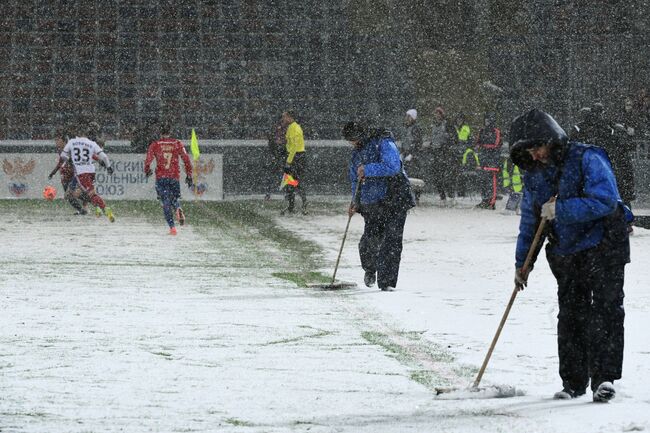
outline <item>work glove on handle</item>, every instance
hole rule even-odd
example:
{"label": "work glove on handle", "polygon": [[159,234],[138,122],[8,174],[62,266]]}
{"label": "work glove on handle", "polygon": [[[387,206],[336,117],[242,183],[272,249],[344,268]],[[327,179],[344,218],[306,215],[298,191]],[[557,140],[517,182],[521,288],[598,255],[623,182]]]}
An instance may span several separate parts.
{"label": "work glove on handle", "polygon": [[549,221],[553,220],[555,218],[556,212],[556,203],[555,198],[551,198],[550,200],[543,205],[542,204],[541,213],[541,218],[545,218]]}
{"label": "work glove on handle", "polygon": [[522,290],[527,286],[527,280],[529,275],[533,268],[531,265],[525,273],[522,268],[516,268],[514,281],[515,285],[516,288],[521,291]]}
{"label": "work glove on handle", "polygon": [[106,170],[109,175],[113,175],[114,171],[113,167],[109,166]]}

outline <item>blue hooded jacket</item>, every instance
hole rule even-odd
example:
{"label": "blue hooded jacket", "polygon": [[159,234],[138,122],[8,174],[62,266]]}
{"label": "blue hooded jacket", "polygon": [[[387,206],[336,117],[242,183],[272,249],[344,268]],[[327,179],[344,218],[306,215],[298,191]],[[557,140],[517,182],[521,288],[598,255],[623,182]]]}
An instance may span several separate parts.
{"label": "blue hooded jacket", "polygon": [[349,166],[349,177],[351,181],[352,196],[354,197],[357,181],[357,169],[360,165],[364,165],[365,175],[365,180],[361,186],[360,199],[360,205],[375,204],[381,202],[387,194],[387,177],[392,177],[399,173],[401,167],[401,163],[399,151],[393,139],[388,136],[379,136],[364,139],[362,148],[355,148],[352,153]]}
{"label": "blue hooded jacket", "polygon": [[555,219],[550,222],[554,233],[554,240],[550,248],[550,253],[561,256],[573,254],[598,245],[603,239],[605,227],[604,218],[616,211],[621,201],[609,159],[605,151],[600,148],[575,142],[568,142],[559,182],[556,178],[558,167],[552,164],[535,168],[524,174],[524,195],[521,206],[521,217],[516,252],[516,267],[522,267],[532,242],[540,217],[541,207],[557,192]]}

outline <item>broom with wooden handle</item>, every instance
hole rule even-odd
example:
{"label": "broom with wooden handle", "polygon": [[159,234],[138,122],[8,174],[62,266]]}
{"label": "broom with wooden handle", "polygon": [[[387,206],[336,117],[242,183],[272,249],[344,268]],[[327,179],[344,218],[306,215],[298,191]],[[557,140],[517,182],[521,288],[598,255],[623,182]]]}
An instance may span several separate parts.
{"label": "broom with wooden handle", "polygon": [[[348,218],[340,248],[338,254],[333,273],[331,281],[329,284],[321,284],[317,283],[313,284],[308,284],[308,287],[326,289],[332,290],[333,289],[349,288],[356,287],[357,284],[345,282],[336,282],[336,276],[340,260],[350,224],[353,214],[351,213]],[[355,193],[349,207],[354,206],[359,200],[362,181],[360,177],[356,183]]]}
{"label": "broom with wooden handle", "polygon": [[[516,297],[520,289],[516,284],[502,317],[498,327],[482,365],[472,385],[469,389],[471,391],[478,391],[480,383],[501,333]],[[533,240],[527,254],[522,270],[522,275],[527,275],[534,255],[543,233],[547,220],[546,218],[542,218],[537,229]],[[517,395],[516,390],[512,387],[503,387],[495,386],[495,397],[511,397]],[[458,390],[458,388],[446,387],[435,388],[437,395],[453,392]]]}

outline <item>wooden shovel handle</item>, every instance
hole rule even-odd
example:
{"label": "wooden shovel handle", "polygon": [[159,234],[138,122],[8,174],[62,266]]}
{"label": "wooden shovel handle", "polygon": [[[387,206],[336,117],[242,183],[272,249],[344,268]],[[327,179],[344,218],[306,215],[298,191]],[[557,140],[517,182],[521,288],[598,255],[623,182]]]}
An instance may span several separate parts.
{"label": "wooden shovel handle", "polygon": [[[515,286],[496,332],[493,338],[490,346],[482,365],[474,382],[472,387],[477,388],[479,385],[500,335],[508,316],[517,294],[520,289],[516,286]],[[528,251],[522,270],[522,274],[526,274],[535,253],[538,244],[542,236],[547,220],[546,218],[542,218],[537,229],[535,236]]]}

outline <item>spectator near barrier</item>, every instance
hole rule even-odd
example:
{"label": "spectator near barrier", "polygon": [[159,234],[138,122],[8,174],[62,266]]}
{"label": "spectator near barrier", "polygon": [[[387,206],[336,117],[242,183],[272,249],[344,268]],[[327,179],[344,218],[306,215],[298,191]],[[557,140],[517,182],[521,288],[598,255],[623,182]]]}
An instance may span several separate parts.
{"label": "spectator near barrier", "polygon": [[629,139],[626,133],[622,128],[618,128],[606,118],[603,104],[595,103],[591,108],[581,110],[583,114],[583,120],[574,126],[570,135],[570,139],[584,143],[596,145],[603,148],[609,156],[621,198],[626,205],[631,208],[631,201],[635,200],[634,169],[632,162],[632,154],[636,149],[635,143]]}
{"label": "spectator near barrier", "polygon": [[432,127],[432,134],[431,147],[433,151],[432,160],[432,179],[442,202],[446,201],[447,197],[453,200],[455,192],[455,186],[454,184],[457,170],[455,144],[455,132],[453,126],[449,124],[445,116],[444,110],[440,105],[435,109],[434,116],[434,123]]}
{"label": "spectator near barrier", "polygon": [[[423,141],[422,132],[417,122],[418,113],[416,109],[409,109],[406,113],[404,124],[405,128],[401,143],[401,156],[404,163],[404,167],[411,177],[422,179],[426,178],[431,179],[432,177],[427,175],[427,171],[433,170],[432,157],[430,150],[423,147]],[[415,197],[418,203],[422,190],[417,188]]]}
{"label": "spectator near barrier", "polygon": [[484,126],[479,132],[477,137],[476,146],[480,162],[480,168],[483,172],[483,176],[479,176],[481,187],[482,201],[475,207],[494,210],[497,197],[497,192],[498,184],[497,179],[500,169],[499,163],[500,151],[502,145],[501,130],[495,126],[496,120],[493,113],[487,113],[484,117]]}
{"label": "spectator near barrier", "polygon": [[459,114],[454,121],[454,126],[456,133],[456,143],[455,148],[457,152],[455,159],[457,185],[456,190],[459,197],[465,197],[468,193],[471,185],[476,176],[476,171],[479,166],[479,161],[477,153],[475,152],[471,138],[471,129],[463,114]]}
{"label": "spectator near barrier", "polygon": [[625,98],[622,112],[616,120],[620,126],[631,140],[635,141],[637,157],[644,158],[648,157],[650,137],[648,133],[648,129],[650,120],[650,103],[643,102],[646,98],[643,88],[636,100],[629,96]]}
{"label": "spectator near barrier", "polygon": [[523,194],[523,176],[519,167],[512,162],[508,152],[506,152],[502,158],[502,165],[501,169],[502,179],[502,186],[504,191],[508,196],[505,208],[508,211],[513,211],[518,212]]}
{"label": "spectator near barrier", "polygon": [[278,182],[282,177],[284,163],[287,157],[286,146],[286,136],[287,126],[283,125],[282,121],[280,118],[274,125],[268,136],[268,143],[269,157],[265,158],[268,176],[268,184],[265,196],[265,200],[270,200],[272,192],[277,191]]}

